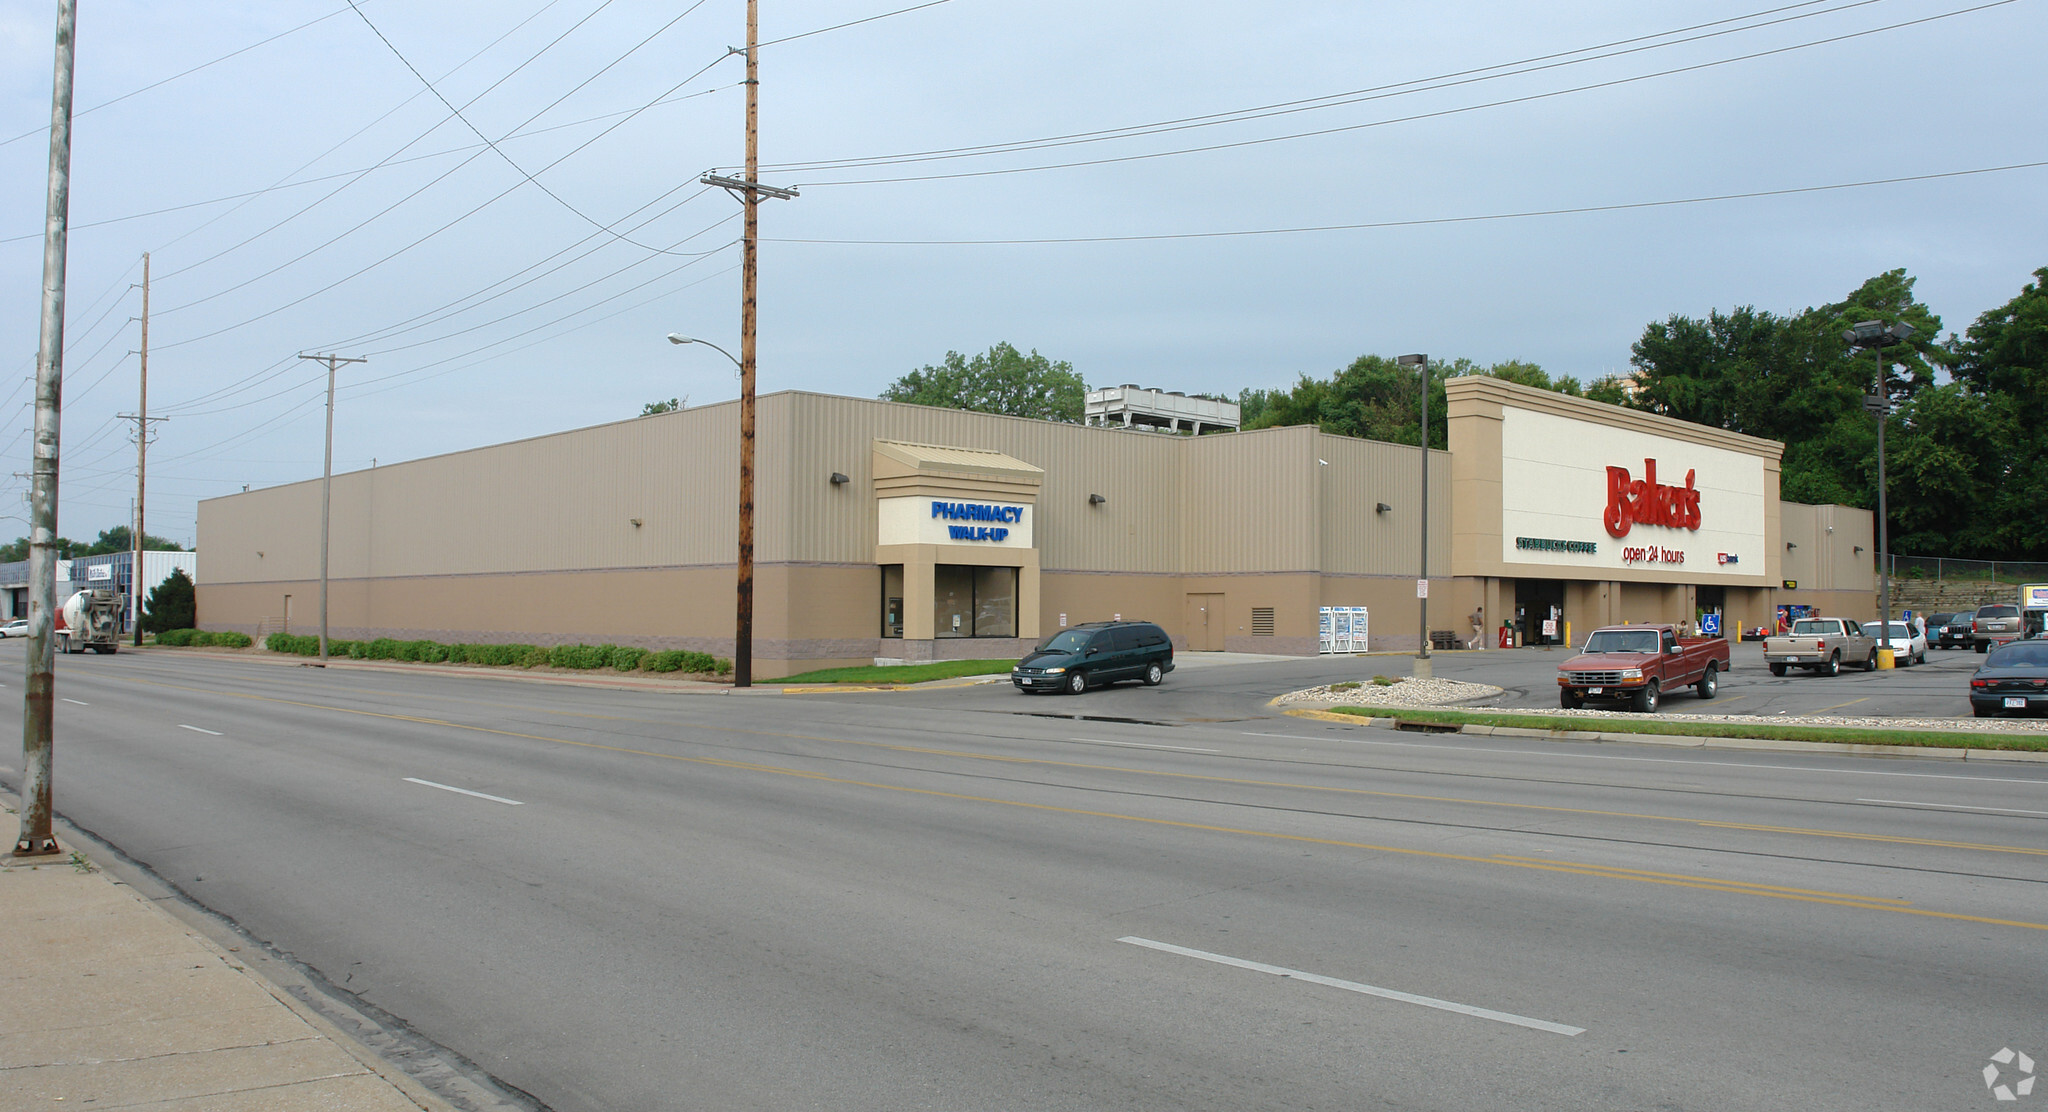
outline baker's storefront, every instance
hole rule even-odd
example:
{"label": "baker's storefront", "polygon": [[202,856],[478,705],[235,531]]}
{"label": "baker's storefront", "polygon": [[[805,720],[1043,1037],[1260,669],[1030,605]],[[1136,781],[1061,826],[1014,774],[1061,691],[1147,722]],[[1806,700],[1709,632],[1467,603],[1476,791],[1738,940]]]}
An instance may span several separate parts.
{"label": "baker's storefront", "polygon": [[[853,662],[1015,656],[1043,634],[1082,622],[1125,617],[1159,622],[1180,649],[1307,655],[1321,651],[1412,650],[1421,642],[1422,452],[1418,447],[1332,436],[1309,426],[1192,436],[1073,425],[791,391],[761,398],[757,452],[755,670],[762,678]],[[1779,604],[1800,603],[1859,618],[1874,615],[1868,512],[1779,503],[1778,444],[1485,378],[1458,378],[1449,382],[1449,450],[1429,453],[1428,627],[1496,645],[1504,625],[1527,642],[1575,638],[1599,623],[1719,620],[1722,629],[1768,621]],[[338,475],[334,478],[329,626],[334,636],[536,643],[606,642],[730,654],[735,611],[736,404],[728,402]],[[290,612],[302,632],[318,594],[320,487],[318,479],[201,502],[199,617],[206,628],[268,633]]]}

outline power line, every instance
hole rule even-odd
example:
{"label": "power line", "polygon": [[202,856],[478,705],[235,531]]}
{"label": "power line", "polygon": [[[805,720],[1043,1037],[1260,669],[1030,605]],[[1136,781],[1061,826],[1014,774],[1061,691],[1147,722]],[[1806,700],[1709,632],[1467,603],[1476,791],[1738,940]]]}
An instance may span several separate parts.
{"label": "power line", "polygon": [[776,39],[769,40],[757,44],[757,48],[781,44],[852,27],[938,6],[951,0],[929,0],[927,2],[900,9]]}
{"label": "power line", "polygon": [[2019,0],[1992,0],[1986,3],[1893,24],[1831,36],[1801,43],[1621,78],[1439,110],[1353,124],[1230,142],[1087,160],[954,173],[797,183],[803,187],[887,184],[986,177],[1133,162],[1189,154],[1250,147],[1464,114],[1488,109],[1535,102],[1573,94],[1623,86],[1841,42],[2008,5]]}
{"label": "power line", "polygon": [[[874,156],[776,164],[763,168],[785,173],[902,164],[1006,153],[1134,137],[1346,105],[1403,93],[1429,91],[1466,83],[1528,73],[1674,45],[1876,3],[1882,0],[1860,0],[1840,7],[1664,43],[1652,41],[1814,6],[1827,0],[1803,0],[1799,3],[1714,21],[1506,62],[1331,94],[1160,121],[1022,140]],[[1592,53],[1642,43],[1652,44],[1605,54]]]}
{"label": "power line", "polygon": [[[301,31],[344,13],[348,9],[337,9],[300,25],[219,57],[74,113],[74,118],[99,110],[191,75]],[[47,134],[47,127],[40,127],[0,141],[1,148],[34,136]]]}
{"label": "power line", "polygon": [[2048,161],[2032,161],[1998,166],[1819,185],[1669,199],[1462,216],[1276,228],[1177,233],[1095,236],[988,239],[865,239],[777,238],[766,241],[795,244],[886,246],[953,246],[1074,244],[1161,241],[1281,235],[1426,226],[1620,211],[1815,193],[1945,179],[2048,167]]}

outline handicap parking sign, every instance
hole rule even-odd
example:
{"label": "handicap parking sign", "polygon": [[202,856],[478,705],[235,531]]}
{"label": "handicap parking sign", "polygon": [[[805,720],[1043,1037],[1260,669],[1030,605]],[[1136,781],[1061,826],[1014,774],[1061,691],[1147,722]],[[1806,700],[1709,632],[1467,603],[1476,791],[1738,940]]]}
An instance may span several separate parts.
{"label": "handicap parking sign", "polygon": [[1706,613],[1701,616],[1699,623],[1702,634],[1716,636],[1720,634],[1720,615],[1716,613]]}

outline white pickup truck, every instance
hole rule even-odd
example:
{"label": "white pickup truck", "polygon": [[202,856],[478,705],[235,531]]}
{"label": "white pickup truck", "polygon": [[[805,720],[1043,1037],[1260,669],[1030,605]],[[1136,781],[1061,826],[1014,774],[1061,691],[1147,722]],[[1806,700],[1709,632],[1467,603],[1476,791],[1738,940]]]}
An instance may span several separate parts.
{"label": "white pickup truck", "polygon": [[1869,672],[1877,667],[1878,640],[1865,633],[1860,622],[1840,618],[1802,618],[1794,621],[1789,633],[1771,636],[1765,641],[1764,658],[1772,676],[1784,676],[1790,667],[1800,667],[1826,675],[1837,675],[1845,661]]}

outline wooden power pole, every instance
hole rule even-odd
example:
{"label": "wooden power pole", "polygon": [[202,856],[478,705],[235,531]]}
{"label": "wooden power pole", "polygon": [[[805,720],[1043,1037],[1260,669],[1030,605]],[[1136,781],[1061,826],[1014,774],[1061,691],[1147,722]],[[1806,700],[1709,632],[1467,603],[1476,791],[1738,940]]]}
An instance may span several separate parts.
{"label": "wooden power pole", "polygon": [[147,404],[147,371],[149,344],[150,256],[146,251],[143,256],[139,405],[137,414],[121,416],[136,420],[138,453],[137,468],[137,486],[132,524],[130,586],[130,615],[134,646],[140,647],[143,639],[141,605],[144,551],[146,458],[150,422],[165,419],[148,417]]}
{"label": "wooden power pole", "polygon": [[751,687],[754,602],[754,490],[756,410],[756,308],[758,225],[758,201],[763,195],[784,200],[797,197],[797,190],[763,186],[758,181],[758,0],[748,0],[745,57],[746,74],[745,145],[744,179],[735,179],[706,173],[701,181],[727,189],[741,200],[743,209],[741,332],[740,353],[741,389],[739,491],[738,563],[734,659],[734,686]]}

